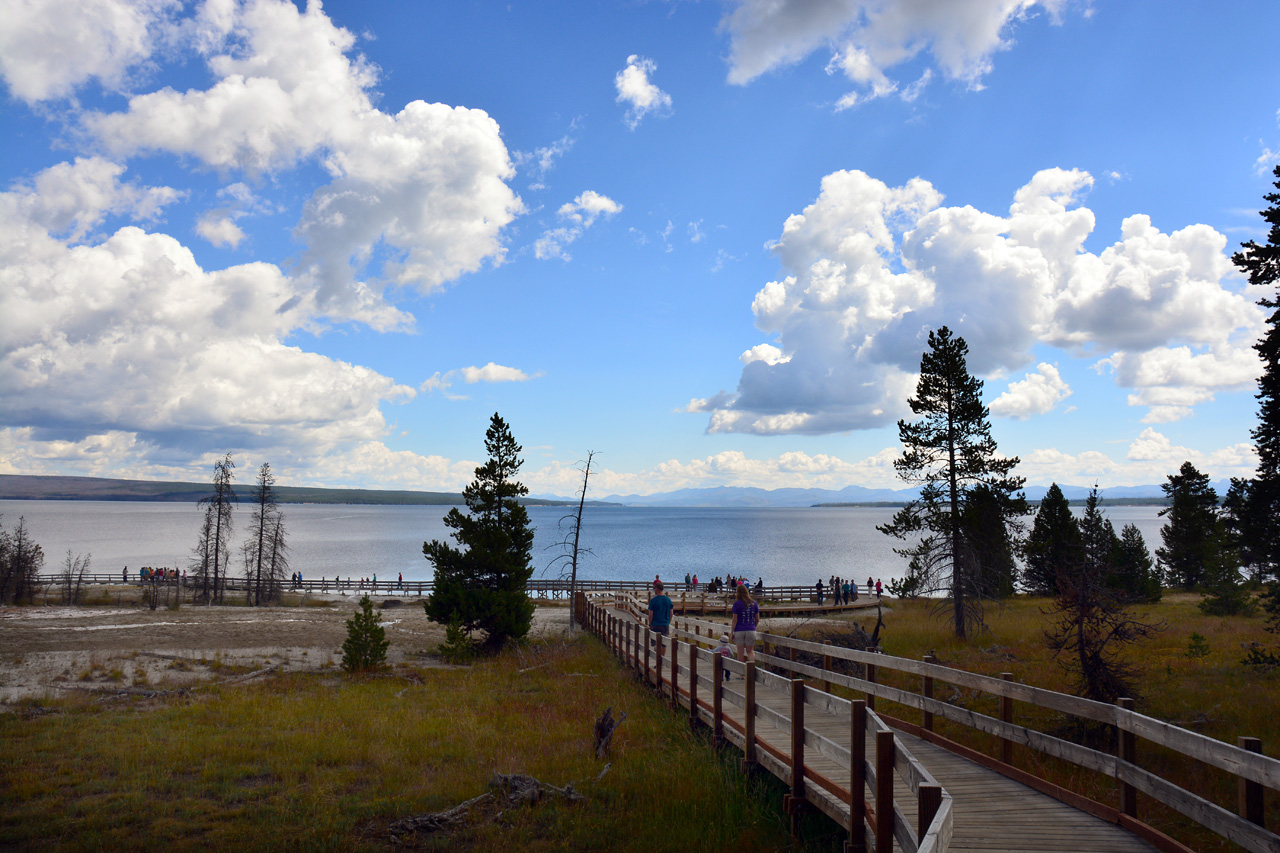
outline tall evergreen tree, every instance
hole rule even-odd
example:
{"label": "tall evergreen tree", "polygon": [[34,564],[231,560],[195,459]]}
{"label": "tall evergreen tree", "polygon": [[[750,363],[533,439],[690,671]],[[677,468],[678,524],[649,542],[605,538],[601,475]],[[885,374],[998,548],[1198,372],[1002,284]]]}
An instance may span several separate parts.
{"label": "tall evergreen tree", "polygon": [[1079,524],[1057,482],[1051,484],[1039,505],[1025,549],[1025,567],[1021,584],[1030,594],[1045,596],[1057,595],[1059,591],[1058,577],[1065,572],[1075,572],[1077,563],[1083,558],[1081,534]]}
{"label": "tall evergreen tree", "polygon": [[1013,594],[1017,576],[1016,547],[1009,522],[999,497],[985,484],[978,484],[969,491],[962,513],[963,538],[969,551],[967,563],[975,568],[975,587],[981,595],[992,598],[1004,598]]}
{"label": "tall evergreen tree", "polygon": [[1162,594],[1162,582],[1144,538],[1136,525],[1129,523],[1121,531],[1111,576],[1107,584],[1132,600],[1151,602],[1159,601]]}
{"label": "tall evergreen tree", "polygon": [[[1260,577],[1280,578],[1280,530],[1274,521],[1280,517],[1280,298],[1272,291],[1259,300],[1259,304],[1271,311],[1264,334],[1254,346],[1263,363],[1263,373],[1259,381],[1259,422],[1251,433],[1259,459],[1256,479],[1248,494],[1252,508],[1245,514],[1251,529],[1245,538],[1254,546]],[[1280,284],[1280,165],[1274,171],[1276,191],[1263,196],[1270,206],[1260,214],[1269,225],[1268,239],[1264,245],[1251,240],[1244,243],[1232,259],[1236,266],[1246,273],[1251,284],[1271,289]]]}
{"label": "tall evergreen tree", "polygon": [[486,433],[485,447],[489,457],[485,464],[475,469],[475,478],[463,492],[468,514],[452,508],[443,521],[464,551],[439,540],[423,543],[424,557],[434,565],[434,586],[432,595],[424,604],[429,619],[444,624],[457,624],[464,632],[483,631],[486,645],[499,648],[507,639],[524,637],[531,625],[534,606],[525,589],[532,572],[531,552],[534,536],[526,509],[517,499],[529,491],[514,478],[523,462],[519,457],[522,447],[516,443],[505,421],[495,412]]}
{"label": "tall evergreen tree", "polygon": [[39,574],[44,562],[43,548],[31,539],[24,517],[20,517],[18,523],[11,534],[0,528],[0,603],[13,604],[25,601],[32,602],[39,582]]}
{"label": "tall evergreen tree", "polygon": [[1101,512],[1098,491],[1096,486],[1090,491],[1080,523],[1081,540],[1083,548],[1082,555],[1089,572],[1106,582],[1114,571],[1114,558],[1119,549],[1120,541],[1110,520]]}
{"label": "tall evergreen tree", "polygon": [[966,364],[967,344],[945,326],[928,334],[929,350],[923,353],[915,397],[907,400],[914,414],[923,416],[916,422],[899,421],[898,428],[904,454],[893,463],[901,480],[922,486],[921,495],[897,512],[890,523],[877,528],[887,535],[919,542],[910,548],[894,549],[927,575],[921,577],[924,592],[946,588],[956,637],[965,638],[972,627],[981,624],[982,569],[978,562],[980,550],[964,524],[964,506],[972,490],[980,484],[986,487],[999,515],[1010,525],[1026,512],[1025,497],[1020,493],[1025,480],[1009,474],[1020,460],[998,456],[996,443],[991,434],[987,409],[981,400],[982,382],[969,374]]}
{"label": "tall evergreen tree", "polygon": [[1171,503],[1158,514],[1168,519],[1161,531],[1163,546],[1155,552],[1166,582],[1190,591],[1206,580],[1206,570],[1219,562],[1222,548],[1217,511],[1218,500],[1216,492],[1209,484],[1209,478],[1187,461],[1182,464],[1178,474],[1169,476],[1162,488]]}

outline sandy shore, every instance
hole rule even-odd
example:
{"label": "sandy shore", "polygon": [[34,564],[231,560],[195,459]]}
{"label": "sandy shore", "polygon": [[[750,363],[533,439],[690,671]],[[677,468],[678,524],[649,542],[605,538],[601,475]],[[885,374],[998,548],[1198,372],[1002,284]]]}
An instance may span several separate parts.
{"label": "sandy shore", "polygon": [[[86,690],[110,692],[122,688],[170,689],[270,668],[288,671],[333,669],[340,664],[346,621],[355,612],[356,599],[337,596],[311,596],[303,605],[257,608],[238,606],[201,607],[185,604],[178,610],[151,609],[136,604],[137,587],[104,590],[113,605],[88,607],[42,606],[0,608],[0,703]],[[410,660],[419,665],[440,665],[425,653],[444,639],[443,627],[428,621],[418,600],[380,596],[375,598],[390,645],[387,658],[393,664]],[[541,606],[536,610],[532,637],[561,636],[568,628],[568,607]]]}

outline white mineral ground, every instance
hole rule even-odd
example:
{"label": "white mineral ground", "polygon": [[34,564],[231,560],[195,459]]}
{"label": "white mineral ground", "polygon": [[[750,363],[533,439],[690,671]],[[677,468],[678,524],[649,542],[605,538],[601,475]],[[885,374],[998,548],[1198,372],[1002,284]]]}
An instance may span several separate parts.
{"label": "white mineral ground", "polygon": [[[300,607],[295,596],[287,606],[267,607],[183,605],[177,610],[140,606],[138,587],[94,587],[89,595],[112,602],[105,606],[29,606],[0,608],[0,713],[8,704],[27,698],[50,697],[87,689],[108,692],[124,687],[165,690],[271,668],[283,671],[332,671],[341,664],[341,646],[346,637],[346,622],[355,612],[356,599],[337,596],[311,596]],[[377,607],[393,599],[402,603],[379,611],[389,644],[387,661],[425,666],[444,666],[427,652],[444,640],[444,627],[428,621],[419,599],[379,596],[372,599]],[[561,636],[568,631],[568,607],[538,606],[530,636],[535,640]]]}
{"label": "white mineral ground", "polygon": [[[341,662],[341,647],[358,599],[353,595],[289,596],[286,605],[271,607],[181,605],[178,609],[144,607],[138,586],[91,587],[88,594],[94,606],[41,605],[0,608],[0,713],[23,699],[53,697],[84,691],[108,693],[122,689],[169,690],[264,670],[333,672]],[[374,596],[389,641],[388,662],[433,667],[446,666],[430,653],[444,640],[444,627],[428,621],[418,598]],[[557,639],[568,633],[568,606],[538,605],[529,637],[535,641]],[[829,621],[810,618],[768,619],[761,629],[784,634],[797,624]]]}

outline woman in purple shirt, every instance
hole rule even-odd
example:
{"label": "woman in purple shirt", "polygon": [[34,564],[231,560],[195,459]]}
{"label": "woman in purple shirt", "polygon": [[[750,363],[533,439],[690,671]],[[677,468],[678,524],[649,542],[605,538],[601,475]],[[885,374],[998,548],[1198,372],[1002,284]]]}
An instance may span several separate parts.
{"label": "woman in purple shirt", "polygon": [[756,632],[760,616],[758,604],[753,600],[746,585],[741,583],[737,588],[737,597],[732,608],[731,632],[737,649],[737,659],[755,663],[754,647],[756,639]]}

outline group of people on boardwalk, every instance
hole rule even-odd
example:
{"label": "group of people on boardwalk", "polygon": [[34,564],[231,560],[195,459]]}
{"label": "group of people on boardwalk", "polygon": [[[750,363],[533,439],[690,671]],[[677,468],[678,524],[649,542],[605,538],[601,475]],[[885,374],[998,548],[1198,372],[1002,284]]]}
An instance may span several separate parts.
{"label": "group of people on boardwalk", "polygon": [[[827,593],[832,596],[835,605],[848,605],[858,600],[859,596],[858,585],[856,581],[836,576],[830,576],[825,586],[821,578],[816,583],[814,587],[819,605],[824,605]],[[882,596],[882,585],[880,580],[868,577],[867,582],[868,596],[874,591],[878,599]]]}
{"label": "group of people on boardwalk", "polygon": [[[160,568],[142,567],[139,571],[139,579],[144,582],[176,581],[187,577],[184,569],[180,574],[178,569],[164,567]],[[122,580],[128,583],[128,570],[126,565],[122,573]]]}
{"label": "group of people on boardwalk", "polygon": [[[735,577],[727,573],[724,577],[715,576],[706,585],[706,593],[716,594],[725,589],[733,589],[740,585],[744,585],[749,582],[745,576]],[[701,586],[698,575],[687,572],[684,579],[684,588],[687,593],[700,590]],[[754,587],[754,594],[759,595],[763,590],[764,586],[762,576]],[[655,583],[660,581],[659,577],[655,575]]]}
{"label": "group of people on boardwalk", "polygon": [[[730,632],[720,637],[720,646],[715,651],[719,654],[748,662],[755,663],[755,652],[756,634],[761,617],[759,606],[752,596],[745,579],[739,579],[736,588],[736,597],[731,610]],[[665,585],[656,576],[653,585],[654,594],[648,602],[649,624],[650,631],[665,636],[669,636],[671,618],[674,608],[673,602],[665,592]],[[736,650],[736,655],[729,648],[730,635]],[[729,674],[726,670],[725,680],[729,679]]]}

